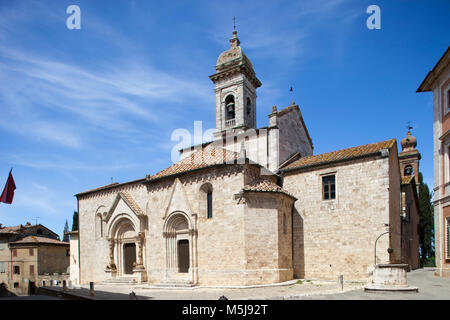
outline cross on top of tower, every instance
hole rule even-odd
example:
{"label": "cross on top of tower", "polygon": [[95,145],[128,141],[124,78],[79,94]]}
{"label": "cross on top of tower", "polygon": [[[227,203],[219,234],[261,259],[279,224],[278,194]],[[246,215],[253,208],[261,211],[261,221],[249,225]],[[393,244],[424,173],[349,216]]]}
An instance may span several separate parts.
{"label": "cross on top of tower", "polygon": [[233,29],[236,30],[236,24],[235,26],[236,19],[234,15],[233,20]]}
{"label": "cross on top of tower", "polygon": [[411,129],[413,129],[413,127],[411,125],[411,121],[408,121],[407,124],[407,128],[410,133]]}

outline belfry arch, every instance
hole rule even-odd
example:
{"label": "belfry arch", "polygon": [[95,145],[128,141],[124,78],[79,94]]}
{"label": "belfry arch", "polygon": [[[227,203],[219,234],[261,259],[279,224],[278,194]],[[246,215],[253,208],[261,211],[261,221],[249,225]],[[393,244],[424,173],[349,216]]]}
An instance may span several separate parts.
{"label": "belfry arch", "polygon": [[197,282],[196,269],[197,271],[197,254],[196,250],[197,246],[197,232],[190,218],[186,213],[179,211],[170,214],[165,221],[163,231],[165,256],[164,257],[165,281],[169,282],[174,280],[194,284]]}

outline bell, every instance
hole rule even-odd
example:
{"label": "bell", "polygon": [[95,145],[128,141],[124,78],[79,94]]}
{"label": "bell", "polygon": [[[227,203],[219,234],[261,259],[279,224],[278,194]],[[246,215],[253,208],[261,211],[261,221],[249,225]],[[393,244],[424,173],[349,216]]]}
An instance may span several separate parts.
{"label": "bell", "polygon": [[233,104],[232,102],[228,104],[227,107],[227,111],[230,112],[234,112],[234,102]]}

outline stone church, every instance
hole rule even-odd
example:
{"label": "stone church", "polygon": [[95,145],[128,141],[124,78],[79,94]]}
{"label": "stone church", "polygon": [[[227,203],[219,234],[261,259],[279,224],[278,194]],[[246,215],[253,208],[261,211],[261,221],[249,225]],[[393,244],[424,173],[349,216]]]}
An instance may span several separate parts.
{"label": "stone church", "polygon": [[318,279],[333,279],[342,274],[346,280],[368,280],[376,263],[407,263],[410,269],[418,268],[418,207],[416,186],[420,155],[416,149],[416,139],[409,134],[401,143],[402,152],[398,152],[395,139],[317,155],[313,155],[313,143],[298,105],[294,103],[278,111],[275,105],[268,117],[268,126],[256,128],[257,89],[261,84],[248,57],[243,52],[235,30],[228,49],[220,55],[211,79],[215,86],[216,106],[216,130],[213,141],[180,150],[180,161],[157,173],[124,183],[115,183],[77,194],[79,217],[79,231],[71,240],[71,278],[75,283],[104,282],[114,283],[133,282],[159,286],[242,285],[277,283],[297,278]]}

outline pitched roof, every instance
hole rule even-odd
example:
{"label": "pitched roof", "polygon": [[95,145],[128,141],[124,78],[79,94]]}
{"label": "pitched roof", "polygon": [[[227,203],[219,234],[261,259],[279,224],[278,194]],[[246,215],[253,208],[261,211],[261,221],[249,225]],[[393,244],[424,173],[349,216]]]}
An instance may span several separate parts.
{"label": "pitched roof", "polygon": [[74,195],[77,197],[81,195],[84,195],[92,193],[99,191],[111,189],[118,187],[119,187],[130,184],[141,182],[145,181],[145,178],[141,178],[139,179],[138,179],[122,183],[118,183],[116,182],[100,187],[96,188],[81,192]]}
{"label": "pitched roof", "polygon": [[267,192],[282,193],[286,195],[295,199],[297,199],[295,197],[278,185],[269,180],[262,178],[257,180],[256,180],[249,184],[243,187],[242,191],[263,192]]}
{"label": "pitched roof", "polygon": [[232,164],[235,160],[239,159],[239,154],[222,148],[211,145],[207,145],[198,151],[194,152],[178,162],[154,175],[148,178],[147,181],[151,181],[196,170],[213,166],[225,164]]}
{"label": "pitched roof", "polygon": [[32,236],[28,236],[16,241],[10,243],[13,244],[30,244],[28,243],[35,244],[46,244],[65,245],[70,245],[68,244],[70,243],[61,241],[54,239],[44,237]]}
{"label": "pitched roof", "polygon": [[43,228],[56,235],[58,235],[56,233],[44,226],[40,224],[36,225],[33,225],[28,222],[26,224],[22,225],[6,227],[0,227],[0,234],[19,234],[23,233],[26,229],[36,228]]}
{"label": "pitched roof", "polygon": [[330,163],[345,161],[364,157],[378,154],[382,149],[388,149],[394,146],[397,140],[393,139],[385,141],[349,148],[308,157],[301,158],[285,166],[280,169],[282,171],[289,171],[297,169],[305,168],[322,165]]}

